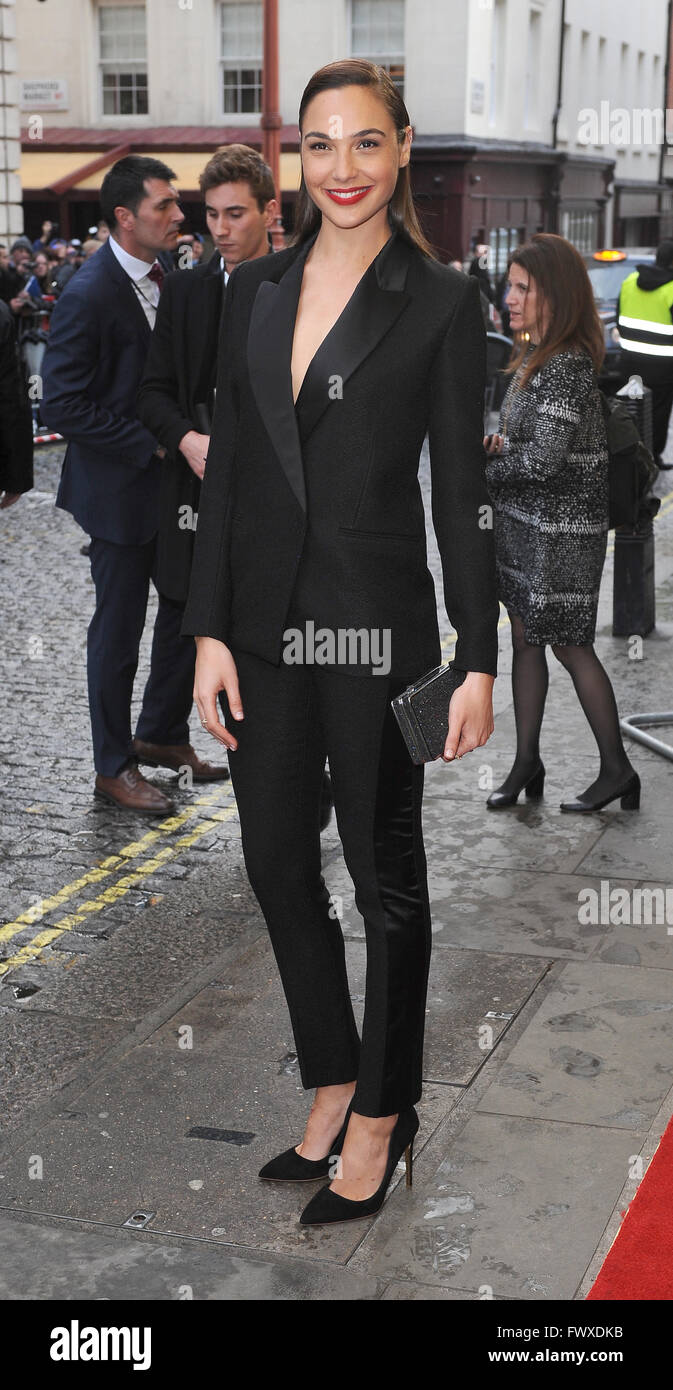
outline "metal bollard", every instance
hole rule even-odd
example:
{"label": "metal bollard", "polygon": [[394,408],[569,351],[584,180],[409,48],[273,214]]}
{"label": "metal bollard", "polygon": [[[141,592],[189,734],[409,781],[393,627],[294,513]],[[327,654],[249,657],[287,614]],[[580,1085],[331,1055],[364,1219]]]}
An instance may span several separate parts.
{"label": "metal bollard", "polygon": [[648,387],[642,386],[643,395],[636,397],[629,397],[618,394],[619,398],[628,410],[635,422],[642,440],[651,453],[653,449],[653,426],[652,403],[652,390]]}
{"label": "metal bollard", "polygon": [[647,636],[655,627],[654,538],[652,522],[648,521],[642,530],[619,529],[615,531],[614,569],[613,574],[613,621],[612,632],[614,636],[627,637],[634,635]]}
{"label": "metal bollard", "polygon": [[[656,619],[654,575],[654,533],[651,519],[647,517],[633,529],[624,527],[615,530],[614,568],[613,577],[613,635],[623,637],[634,635],[646,636],[654,629]],[[652,391],[641,384],[638,396],[630,396],[620,391],[618,395],[636,423],[641,439],[648,449],[652,450]]]}

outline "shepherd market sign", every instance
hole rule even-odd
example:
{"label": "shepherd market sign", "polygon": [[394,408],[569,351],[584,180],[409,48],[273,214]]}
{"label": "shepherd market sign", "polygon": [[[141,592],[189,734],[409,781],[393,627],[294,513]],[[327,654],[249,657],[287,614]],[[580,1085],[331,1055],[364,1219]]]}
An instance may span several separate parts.
{"label": "shepherd market sign", "polygon": [[41,78],[39,79],[22,79],[20,85],[20,106],[22,110],[32,111],[47,110],[68,110],[68,94],[67,83],[65,79],[56,79]]}

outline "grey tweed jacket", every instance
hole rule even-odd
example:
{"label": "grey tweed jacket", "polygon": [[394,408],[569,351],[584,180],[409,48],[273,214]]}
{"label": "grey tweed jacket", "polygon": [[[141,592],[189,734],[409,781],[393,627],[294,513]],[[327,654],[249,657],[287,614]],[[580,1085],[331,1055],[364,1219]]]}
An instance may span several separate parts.
{"label": "grey tweed jacket", "polygon": [[520,390],[518,379],[532,350],[532,344],[517,375],[511,382],[501,410],[499,432],[505,435],[502,454],[487,456],[487,485],[493,502],[499,593],[508,610],[523,619],[525,640],[533,644],[584,644],[594,640],[599,590],[605,556],[608,525],[608,458],[604,423],[593,362],[584,350],[564,350],[554,355]]}

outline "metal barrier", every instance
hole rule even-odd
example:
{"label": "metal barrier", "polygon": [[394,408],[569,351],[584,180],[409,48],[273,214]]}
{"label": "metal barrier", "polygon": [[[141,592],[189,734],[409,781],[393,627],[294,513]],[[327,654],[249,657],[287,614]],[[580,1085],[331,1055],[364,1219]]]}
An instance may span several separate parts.
{"label": "metal barrier", "polygon": [[624,717],[620,721],[620,727],[626,735],[650,748],[655,752],[673,761],[673,746],[643,731],[650,725],[673,724],[673,710],[672,712],[635,714]]}

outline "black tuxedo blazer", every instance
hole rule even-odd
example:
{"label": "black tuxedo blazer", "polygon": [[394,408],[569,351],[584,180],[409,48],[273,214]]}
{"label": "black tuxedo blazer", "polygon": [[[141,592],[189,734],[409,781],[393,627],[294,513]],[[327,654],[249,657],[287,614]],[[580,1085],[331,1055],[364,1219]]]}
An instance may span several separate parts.
{"label": "black tuxedo blazer", "polygon": [[[413,680],[441,660],[434,585],[427,564],[424,512],[418,477],[419,455],[428,433],[432,474],[432,514],[442,561],[446,609],[457,631],[456,666],[496,674],[498,609],[493,536],[484,472],[483,415],[486,343],[477,281],[431,260],[395,232],[361,279],[351,299],[309,365],[295,408],[291,380],[292,341],[304,261],[312,242],[238,266],[227,285],[218,363],[216,412],[202,494],[192,577],[183,632],[210,636],[279,664],[289,617],[314,619],[317,629],[390,629],[393,677]],[[351,669],[369,675],[370,666]]]}
{"label": "black tuxedo blazer", "polygon": [[157,582],[160,593],[183,603],[187,598],[200,496],[201,483],[179,450],[180,439],[193,428],[205,434],[196,406],[207,405],[211,408],[216,376],[218,337],[224,286],[219,251],[206,264],[169,275],[164,283],[137,402],[137,416],[167,450],[161,476]]}

